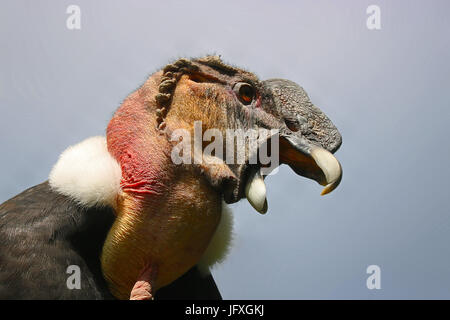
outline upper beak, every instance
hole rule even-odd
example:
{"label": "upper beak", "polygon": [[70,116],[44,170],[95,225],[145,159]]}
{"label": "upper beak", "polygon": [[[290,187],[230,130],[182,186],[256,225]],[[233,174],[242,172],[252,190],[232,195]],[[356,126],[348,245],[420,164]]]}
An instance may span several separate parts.
{"label": "upper beak", "polygon": [[297,127],[293,130],[287,127],[280,129],[279,154],[280,163],[288,164],[297,174],[313,179],[325,187],[322,192],[322,196],[332,191],[339,185],[342,178],[342,168],[339,162],[332,154],[338,149],[342,142],[342,138],[338,130],[327,116],[318,108],[311,103],[305,91],[297,83],[283,79],[270,79],[263,82],[265,97],[263,105],[269,113],[276,110],[282,119],[294,119]]}
{"label": "upper beak", "polygon": [[323,148],[312,144],[302,136],[282,134],[280,138],[280,162],[287,164],[298,174],[316,181],[321,185],[325,186],[321,194],[324,195],[334,190],[339,184],[342,178],[342,168],[339,162],[330,152]]}

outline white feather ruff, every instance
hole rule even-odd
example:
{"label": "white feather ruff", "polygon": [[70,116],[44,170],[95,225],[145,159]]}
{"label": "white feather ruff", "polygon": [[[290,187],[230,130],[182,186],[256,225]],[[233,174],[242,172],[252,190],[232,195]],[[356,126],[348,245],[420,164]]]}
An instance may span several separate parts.
{"label": "white feather ruff", "polygon": [[99,136],[95,136],[87,139],[77,144],[66,149],[60,156],[58,161],[53,168],[49,176],[49,182],[52,189],[71,198],[81,204],[88,207],[98,206],[113,205],[117,196],[120,192],[121,169],[117,161],[111,155],[108,151],[105,137]]}

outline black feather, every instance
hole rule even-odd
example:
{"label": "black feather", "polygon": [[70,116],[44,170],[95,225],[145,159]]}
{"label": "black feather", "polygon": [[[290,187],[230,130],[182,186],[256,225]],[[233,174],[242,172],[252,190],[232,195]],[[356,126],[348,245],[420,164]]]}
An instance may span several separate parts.
{"label": "black feather", "polygon": [[[98,208],[85,208],[66,196],[53,192],[47,181],[25,191],[0,205],[0,299],[115,299],[110,293],[101,271],[100,256],[104,241],[115,217],[113,209],[108,207]],[[195,267],[170,285],[156,292],[156,299],[222,299],[212,276],[203,277]],[[66,283],[69,276],[66,272],[69,265],[78,265],[81,271],[81,289],[69,289]]]}

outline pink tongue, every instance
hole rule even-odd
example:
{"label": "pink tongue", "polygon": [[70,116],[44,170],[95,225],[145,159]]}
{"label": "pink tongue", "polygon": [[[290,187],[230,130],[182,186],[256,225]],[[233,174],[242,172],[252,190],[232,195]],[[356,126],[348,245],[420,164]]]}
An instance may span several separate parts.
{"label": "pink tongue", "polygon": [[153,295],[152,284],[156,276],[157,270],[156,266],[148,265],[142,271],[130,294],[130,300],[153,300]]}

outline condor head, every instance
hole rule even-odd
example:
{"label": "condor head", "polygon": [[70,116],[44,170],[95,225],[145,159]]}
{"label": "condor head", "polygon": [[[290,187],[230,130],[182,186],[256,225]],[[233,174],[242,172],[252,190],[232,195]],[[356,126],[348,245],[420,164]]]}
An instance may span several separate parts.
{"label": "condor head", "polygon": [[[282,79],[259,80],[254,74],[224,63],[216,55],[193,60],[181,59],[165,67],[158,75],[159,90],[155,95],[156,105],[155,109],[157,130],[174,142],[182,140],[189,146],[182,150],[181,154],[188,155],[192,165],[198,167],[214,188],[222,193],[227,203],[233,203],[245,197],[258,212],[263,213],[267,211],[266,189],[264,181],[265,176],[279,164],[287,164],[299,175],[312,179],[324,186],[322,195],[330,192],[338,186],[342,177],[342,168],[338,161],[332,154],[340,147],[342,140],[340,133],[330,120],[320,109],[313,105],[305,91],[294,82]],[[249,142],[247,138],[254,137],[256,132],[256,147]],[[261,158],[263,148],[271,163]],[[238,138],[244,136],[244,144],[239,144]],[[180,129],[187,131],[188,136],[179,133]]]}

